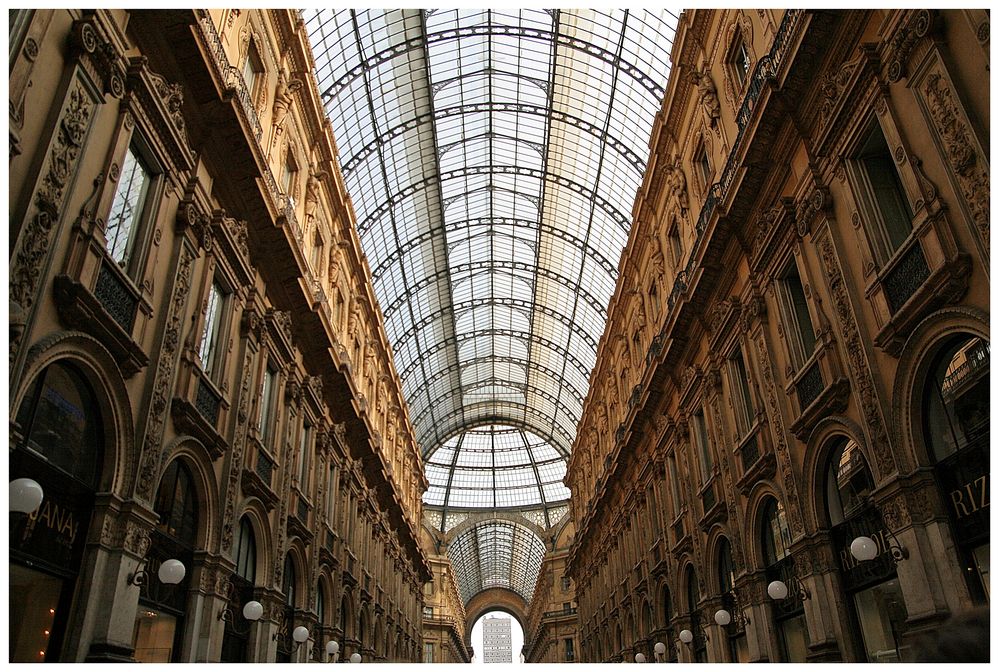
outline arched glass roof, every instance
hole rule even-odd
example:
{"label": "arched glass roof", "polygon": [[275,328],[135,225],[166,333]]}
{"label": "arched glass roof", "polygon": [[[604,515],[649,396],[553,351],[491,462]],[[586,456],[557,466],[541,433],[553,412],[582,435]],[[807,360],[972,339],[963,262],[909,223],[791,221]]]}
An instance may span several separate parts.
{"label": "arched glass roof", "polygon": [[526,430],[505,426],[488,425],[462,433],[447,440],[427,457],[426,472],[430,486],[424,497],[425,504],[447,509],[468,507],[487,508],[525,507],[564,501],[569,498],[569,491],[562,483],[566,470],[566,461],[547,441]]}
{"label": "arched glass roof", "polygon": [[545,550],[545,544],[527,527],[512,522],[496,520],[483,522],[463,532],[448,548],[448,554],[454,568],[459,590],[465,603],[481,591],[497,587],[507,588],[518,592],[527,602],[531,600]]}
{"label": "arched glass roof", "polygon": [[633,202],[644,173],[652,124],[664,96],[676,17],[668,11],[588,10],[308,10],[303,12],[315,57],[317,79],[338,145],[340,159],[413,423],[425,456],[460,429],[501,421],[528,427],[566,457],[572,443],[616,279],[616,266],[628,235]]}

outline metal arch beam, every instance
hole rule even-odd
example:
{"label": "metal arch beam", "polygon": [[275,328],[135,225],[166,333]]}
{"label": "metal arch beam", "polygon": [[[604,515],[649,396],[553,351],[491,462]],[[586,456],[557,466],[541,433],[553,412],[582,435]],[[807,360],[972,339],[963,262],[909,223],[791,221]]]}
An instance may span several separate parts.
{"label": "metal arch beam", "polygon": [[[585,341],[595,353],[597,349],[597,342],[590,334],[574,323],[570,317],[548,306],[533,304],[529,301],[524,299],[514,299],[502,297],[492,297],[479,299],[471,299],[457,303],[452,306],[443,306],[432,312],[426,314],[420,322],[415,324],[408,330],[395,339],[393,349],[398,352],[402,347],[413,335],[439,319],[447,313],[456,315],[468,310],[492,306],[499,306],[537,311],[560,322]],[[565,348],[560,348],[555,352],[566,352]],[[474,334],[478,331],[469,331],[462,334]],[[528,337],[527,341],[533,340]]]}
{"label": "metal arch beam", "polygon": [[480,70],[465,72],[459,75],[439,81],[433,87],[432,91],[434,98],[440,92],[454,84],[463,80],[483,77],[490,78],[495,76],[527,81],[547,93],[551,85],[550,80],[542,80],[524,75],[524,74],[512,72],[488,66]]}
{"label": "metal arch beam", "polygon": [[421,46],[449,40],[459,40],[470,37],[485,36],[509,36],[550,42],[556,40],[559,47],[577,50],[599,59],[630,76],[656,100],[662,100],[666,90],[652,77],[621,57],[619,52],[612,52],[582,39],[541,29],[501,25],[482,25],[461,27],[434,32],[405,40],[374,54],[349,70],[327,87],[320,96],[325,101],[338,97],[343,88],[365,72]]}
{"label": "metal arch beam", "polygon": [[[452,266],[444,270],[424,276],[414,284],[408,286],[406,291],[397,296],[382,312],[387,322],[395,312],[423,290],[445,277],[454,277],[466,272],[473,276],[480,272],[501,270],[522,271],[557,282],[577,296],[581,296],[599,317],[606,318],[606,308],[599,303],[595,297],[582,287],[580,278],[573,280],[561,274],[544,267],[539,267],[522,262],[502,260],[500,261],[480,261]],[[458,311],[458,306],[454,305],[454,310]]]}
{"label": "metal arch beam", "polygon": [[539,344],[557,353],[561,353],[585,378],[589,378],[590,373],[571,351],[566,350],[563,346],[543,337],[536,335],[532,336],[529,332],[509,329],[488,329],[458,336],[448,337],[439,341],[427,351],[421,351],[421,357],[414,359],[400,375],[401,380],[406,381],[418,363],[418,359],[426,358],[453,343],[457,346],[463,341],[482,336],[505,336]]}
{"label": "metal arch beam", "polygon": [[[439,444],[425,450],[421,454],[425,462],[451,438],[457,435],[487,424],[502,424],[533,433],[550,445],[555,446],[554,440],[549,435],[548,430],[539,431],[529,424],[520,419],[515,418],[503,419],[494,417],[484,418],[481,422],[470,423],[466,426],[458,426],[445,435]],[[559,459],[566,459],[560,454]],[[439,467],[444,465],[434,463]],[[433,505],[438,507],[441,505]]]}
{"label": "metal arch beam", "polygon": [[[560,411],[568,417],[574,417],[573,413],[560,401],[559,397],[546,390],[531,384],[511,384],[510,387],[516,387],[526,398],[527,393],[532,393],[552,403],[556,408],[556,414]],[[427,408],[419,413],[413,420],[413,425],[418,427],[426,415],[432,413],[436,405],[457,394],[463,396],[465,392],[455,388],[449,388],[448,391],[429,401]],[[500,400],[495,400],[488,403],[516,403]],[[554,416],[550,419],[554,424]],[[459,409],[466,406],[462,404]]]}
{"label": "metal arch beam", "polygon": [[[483,544],[496,544],[499,531],[509,532],[509,558],[496,554],[494,549],[486,549],[486,556],[493,559],[494,567],[498,567],[506,577],[507,588],[514,591],[530,603],[533,595],[528,594],[536,582],[546,548],[544,541],[531,529],[518,523],[498,518],[478,522],[455,537],[448,545],[448,556],[459,575],[459,584],[463,584],[463,601],[467,603],[473,596],[485,590],[483,564]],[[514,582],[513,568],[515,564],[526,568],[522,582]],[[497,558],[503,561],[502,566],[495,562]],[[527,552],[518,555],[518,550]]]}
{"label": "metal arch beam", "polygon": [[[478,357],[452,364],[431,376],[431,383],[443,377],[448,370],[455,368],[459,368],[459,375],[463,374],[463,369],[476,365],[497,362],[513,364],[548,375],[553,379],[560,379],[556,371],[536,362],[515,357],[491,355]],[[575,399],[582,404],[584,397],[577,388],[572,387]]]}
{"label": "metal arch beam", "polygon": [[[528,228],[539,228],[546,235],[556,237],[580,250],[582,255],[595,260],[611,277],[616,279],[617,267],[603,255],[601,251],[585,245],[582,239],[568,232],[544,223],[539,227],[537,221],[523,218],[493,217],[480,217],[451,222],[445,227],[448,232],[479,226],[501,225]],[[415,248],[432,239],[435,232],[428,231],[409,239],[380,262],[371,272],[374,282],[398,260]]]}
{"label": "metal arch beam", "polygon": [[[488,102],[449,106],[432,112],[423,112],[389,129],[384,133],[370,141],[342,164],[342,172],[346,178],[357,166],[380,147],[403,135],[433,120],[465,115],[502,112],[547,117],[548,111],[545,107],[526,103],[498,102]],[[577,128],[600,141],[605,142],[614,149],[640,174],[644,173],[646,165],[624,141],[577,116],[558,110],[551,110],[551,120]]]}
{"label": "metal arch beam", "polygon": [[[517,402],[497,401],[478,402],[450,412],[440,417],[435,432],[442,436],[452,436],[463,429],[490,423],[513,425],[519,423],[546,440],[567,459],[570,454],[572,437],[552,423],[552,417],[532,407]],[[462,409],[466,413],[463,420],[452,427],[449,423],[456,417],[461,415]],[[536,425],[526,421],[527,416],[547,425]],[[556,436],[553,430],[558,432],[561,439]],[[480,411],[484,411],[479,415],[475,414]],[[512,412],[518,412],[519,417]],[[413,422],[415,428],[418,423]]]}
{"label": "metal arch beam", "polygon": [[484,165],[468,166],[423,178],[404,187],[389,196],[376,208],[369,213],[357,226],[358,234],[363,237],[372,225],[396,205],[429,186],[453,179],[479,175],[493,176],[499,174],[520,176],[551,181],[576,193],[605,212],[626,234],[630,230],[630,217],[617,209],[614,205],[591,189],[560,174],[529,168],[510,165],[500,165],[486,164]]}
{"label": "metal arch beam", "polygon": [[541,148],[538,144],[522,138],[492,131],[489,131],[473,136],[464,137],[460,140],[438,147],[438,157],[442,156],[451,150],[461,145],[474,143],[483,140],[491,140],[498,139],[508,141],[520,145],[525,145],[536,152],[540,153]]}

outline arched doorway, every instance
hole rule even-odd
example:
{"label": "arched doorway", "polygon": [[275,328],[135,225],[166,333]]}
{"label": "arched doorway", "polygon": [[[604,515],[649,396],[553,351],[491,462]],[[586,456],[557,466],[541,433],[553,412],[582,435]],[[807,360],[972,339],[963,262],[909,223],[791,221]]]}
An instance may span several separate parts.
{"label": "arched doorway", "polygon": [[785,600],[771,600],[782,662],[805,662],[808,644],[805,616],[793,559],[789,551],[791,537],[783,507],[775,497],[768,497],[761,507],[760,519],[761,523],[760,537],[764,570],[767,583],[777,580],[783,581],[789,589]]}
{"label": "arched doorway", "polygon": [[290,663],[297,647],[292,637],[296,604],[297,578],[294,560],[290,551],[285,557],[282,578],[282,591],[285,596],[285,602],[282,612],[282,618],[277,635],[277,650],[276,663]]}
{"label": "arched doorway", "polygon": [[10,514],[10,662],[58,662],[93,511],[94,495],[99,485],[106,441],[101,413],[93,389],[80,371],[69,362],[57,361],[44,369],[37,377],[23,399],[11,428],[10,479],[25,477],[37,481],[44,489],[44,498],[39,509],[31,514]]}

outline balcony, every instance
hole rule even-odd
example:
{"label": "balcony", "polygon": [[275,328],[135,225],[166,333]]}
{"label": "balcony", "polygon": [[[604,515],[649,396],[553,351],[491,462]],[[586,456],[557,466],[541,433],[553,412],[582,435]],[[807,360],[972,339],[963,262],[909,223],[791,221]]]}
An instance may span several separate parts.
{"label": "balcony", "polygon": [[248,458],[242,473],[242,484],[247,493],[258,496],[264,504],[268,511],[273,510],[279,499],[272,483],[275,465],[274,461],[256,438],[252,438],[249,443]]}

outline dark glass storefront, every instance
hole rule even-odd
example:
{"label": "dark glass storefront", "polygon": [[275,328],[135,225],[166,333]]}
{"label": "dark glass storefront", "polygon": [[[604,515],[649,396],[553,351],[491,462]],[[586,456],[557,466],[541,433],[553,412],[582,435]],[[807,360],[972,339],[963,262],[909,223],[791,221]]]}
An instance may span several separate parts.
{"label": "dark glass storefront", "polygon": [[772,600],[773,613],[781,652],[781,662],[805,662],[808,650],[807,630],[798,580],[795,571],[794,560],[789,551],[791,537],[782,505],[776,499],[770,498],[762,507],[762,538],[763,558],[767,583],[777,580],[783,581],[788,587],[788,597],[782,600]]}
{"label": "dark glass storefront", "polygon": [[49,366],[40,374],[27,393],[17,413],[11,436],[14,448],[10,456],[10,479],[25,477],[35,480],[43,487],[44,497],[39,509],[30,514],[10,513],[10,662],[58,662],[67,626],[68,614],[90,524],[103,455],[104,434],[99,410],[92,389],[79,371],[72,364],[57,362]]}

